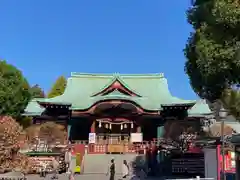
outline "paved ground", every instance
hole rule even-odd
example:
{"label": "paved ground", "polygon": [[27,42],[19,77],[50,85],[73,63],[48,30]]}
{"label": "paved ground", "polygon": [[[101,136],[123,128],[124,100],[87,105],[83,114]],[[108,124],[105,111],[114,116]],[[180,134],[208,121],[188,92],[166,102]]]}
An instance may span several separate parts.
{"label": "paved ground", "polygon": [[[84,174],[82,175],[77,175],[75,176],[75,180],[107,180],[110,178],[104,174]],[[51,180],[51,176],[49,174],[46,178],[42,178],[37,175],[31,175],[27,176],[27,179],[30,180]],[[58,180],[68,180],[68,178],[66,174],[63,174],[59,175],[59,176]],[[162,180],[159,178],[148,178],[145,180]],[[116,180],[122,179],[120,175],[116,175]],[[129,178],[125,179],[127,180],[131,179]]]}

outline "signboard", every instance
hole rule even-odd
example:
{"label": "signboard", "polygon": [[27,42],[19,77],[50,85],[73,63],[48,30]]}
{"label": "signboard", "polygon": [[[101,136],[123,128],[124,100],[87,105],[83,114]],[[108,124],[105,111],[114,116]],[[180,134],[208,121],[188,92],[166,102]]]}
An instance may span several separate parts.
{"label": "signboard", "polygon": [[143,137],[142,133],[131,133],[131,142],[142,142],[143,141]]}
{"label": "signboard", "polygon": [[96,133],[89,133],[89,144],[95,144],[96,140]]}

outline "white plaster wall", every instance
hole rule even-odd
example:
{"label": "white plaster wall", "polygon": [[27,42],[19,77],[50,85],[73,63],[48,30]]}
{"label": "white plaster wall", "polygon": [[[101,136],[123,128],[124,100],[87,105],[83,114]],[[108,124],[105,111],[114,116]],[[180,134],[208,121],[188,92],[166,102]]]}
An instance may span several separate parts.
{"label": "white plaster wall", "polygon": [[205,148],[204,151],[205,170],[205,178],[214,178],[214,180],[217,180],[218,170],[217,171],[218,165],[217,155],[217,151],[218,150],[214,149]]}

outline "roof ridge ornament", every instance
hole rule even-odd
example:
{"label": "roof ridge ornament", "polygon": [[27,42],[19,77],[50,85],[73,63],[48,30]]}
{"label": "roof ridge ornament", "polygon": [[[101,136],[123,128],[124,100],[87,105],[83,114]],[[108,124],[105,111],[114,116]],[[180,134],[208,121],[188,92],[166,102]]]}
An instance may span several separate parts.
{"label": "roof ridge ornament", "polygon": [[117,81],[118,81],[119,78],[119,74],[115,72],[116,73],[111,74],[113,75],[112,82]]}

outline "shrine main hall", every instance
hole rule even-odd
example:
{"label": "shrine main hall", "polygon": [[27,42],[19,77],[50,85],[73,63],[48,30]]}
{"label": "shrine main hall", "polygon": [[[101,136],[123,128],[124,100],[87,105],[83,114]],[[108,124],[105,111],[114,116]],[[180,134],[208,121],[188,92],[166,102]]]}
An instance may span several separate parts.
{"label": "shrine main hall", "polygon": [[141,134],[143,141],[149,141],[155,138],[166,137],[174,139],[190,127],[196,132],[201,129],[200,121],[212,113],[205,100],[186,100],[173,96],[169,90],[167,80],[162,73],[156,74],[95,74],[75,73],[74,71],[68,79],[65,91],[62,95],[52,98],[37,98],[30,101],[25,110],[24,115],[33,117],[33,123],[42,123],[48,121],[54,121],[65,126],[68,133],[68,139],[72,141],[79,140],[89,140],[89,133],[94,133],[96,136],[96,141],[100,142],[104,141],[110,143],[129,142],[131,134]]}

